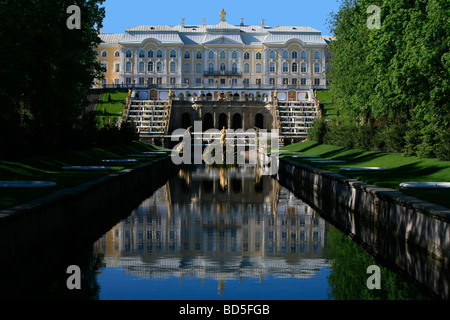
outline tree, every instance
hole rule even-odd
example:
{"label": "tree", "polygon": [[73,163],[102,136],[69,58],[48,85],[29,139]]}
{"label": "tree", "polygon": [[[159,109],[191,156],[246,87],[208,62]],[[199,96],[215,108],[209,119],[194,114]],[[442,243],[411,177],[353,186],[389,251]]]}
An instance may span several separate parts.
{"label": "tree", "polygon": [[[3,138],[0,149],[18,151],[22,148],[56,149],[68,141],[78,124],[87,104],[87,94],[95,78],[100,76],[101,67],[96,59],[96,54],[93,49],[100,43],[97,30],[101,27],[105,12],[100,6],[104,0],[26,0],[18,1],[0,0],[0,17],[2,24],[0,31],[2,46],[0,53],[1,68],[0,73],[1,86],[0,91],[0,135],[14,137],[7,141]],[[66,23],[70,15],[66,11],[70,5],[77,5],[81,11],[81,29],[70,30]]]}

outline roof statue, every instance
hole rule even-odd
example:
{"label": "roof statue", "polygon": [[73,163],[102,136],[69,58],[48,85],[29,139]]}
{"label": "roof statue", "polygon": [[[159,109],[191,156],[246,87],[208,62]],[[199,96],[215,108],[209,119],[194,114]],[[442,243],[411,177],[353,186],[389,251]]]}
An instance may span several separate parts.
{"label": "roof statue", "polygon": [[220,15],[221,19],[220,20],[221,22],[225,22],[226,20],[226,13],[223,8],[221,12],[220,11]]}

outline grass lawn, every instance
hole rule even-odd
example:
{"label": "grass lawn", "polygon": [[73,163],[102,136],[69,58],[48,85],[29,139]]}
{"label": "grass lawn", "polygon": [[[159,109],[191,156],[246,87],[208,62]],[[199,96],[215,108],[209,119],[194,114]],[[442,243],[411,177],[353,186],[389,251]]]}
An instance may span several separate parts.
{"label": "grass lawn", "polygon": [[309,163],[313,159],[291,158],[293,160],[309,164],[314,167],[330,171],[338,171],[342,167],[350,167],[354,166],[363,167],[367,167],[371,166],[388,168],[388,170],[372,172],[346,172],[340,171],[342,175],[377,186],[390,188],[399,190],[405,194],[450,208],[450,189],[403,189],[398,185],[403,182],[425,182],[429,181],[438,182],[450,182],[450,161],[440,161],[436,159],[427,159],[415,157],[407,157],[397,153],[377,152],[354,149],[348,149],[341,147],[331,145],[319,144],[313,141],[305,141],[280,148],[279,150],[303,152],[303,155],[316,155],[320,156],[320,160],[345,160],[345,163],[329,164],[325,164]]}
{"label": "grass lawn", "polygon": [[318,90],[317,93],[317,97],[320,101],[321,102],[319,103],[324,105],[323,113],[323,117],[328,119],[335,120],[339,117],[339,120],[342,122],[348,121],[349,111],[343,108],[340,108],[336,105],[333,103],[331,95],[329,91],[330,90]]}
{"label": "grass lawn", "polygon": [[[100,177],[108,174],[112,171],[116,171],[137,165],[143,162],[148,162],[152,160],[148,158],[134,158],[140,162],[126,163],[106,163],[101,160],[114,159],[130,159],[129,154],[133,154],[155,150],[161,150],[162,148],[140,142],[134,142],[129,144],[116,146],[103,149],[94,149],[82,151],[73,151],[64,153],[42,156],[37,156],[14,160],[0,160],[0,180],[5,181],[20,181],[24,180],[41,181],[52,181],[58,184],[56,187],[39,188],[0,188],[0,209],[26,202],[53,192],[59,189],[71,187]],[[111,167],[111,171],[107,170],[103,171],[72,171],[61,169],[66,166],[106,166]],[[164,155],[157,155],[154,158],[160,157]]]}
{"label": "grass lawn", "polygon": [[104,89],[102,94],[101,99],[96,105],[95,112],[98,118],[101,125],[107,125],[109,121],[109,117],[113,126],[116,122],[118,117],[122,116],[128,94],[128,89]]}

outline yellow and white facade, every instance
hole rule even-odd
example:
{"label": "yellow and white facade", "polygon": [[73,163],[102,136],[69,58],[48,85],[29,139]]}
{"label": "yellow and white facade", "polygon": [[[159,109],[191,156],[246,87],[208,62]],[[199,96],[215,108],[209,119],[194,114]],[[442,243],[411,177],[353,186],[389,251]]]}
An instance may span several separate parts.
{"label": "yellow and white facade", "polygon": [[176,26],[152,25],[143,25],[128,29],[122,34],[99,34],[102,41],[98,48],[98,60],[106,67],[105,78],[98,82],[98,87],[150,87],[189,90],[193,93],[204,89],[219,88],[249,91],[253,89],[270,90],[279,89],[293,89],[309,91],[315,89],[325,89],[327,84],[326,67],[330,56],[327,38],[319,31],[309,27],[291,26],[270,27],[265,25],[263,19],[260,25],[245,25],[242,18],[240,25],[232,25],[226,22],[226,13],[222,10],[219,24],[207,25],[204,18],[202,24],[191,25],[185,24],[183,18],[181,24]]}

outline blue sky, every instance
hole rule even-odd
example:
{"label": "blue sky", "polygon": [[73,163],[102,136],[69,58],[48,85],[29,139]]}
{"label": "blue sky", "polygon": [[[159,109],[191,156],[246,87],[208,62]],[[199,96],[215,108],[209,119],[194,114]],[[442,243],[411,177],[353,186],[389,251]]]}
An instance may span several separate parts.
{"label": "blue sky", "polygon": [[181,24],[181,19],[185,17],[185,24],[202,24],[202,18],[206,18],[206,24],[217,24],[220,20],[219,12],[224,8],[227,14],[226,19],[227,23],[238,25],[240,22],[240,18],[244,18],[244,23],[257,25],[261,23],[261,19],[265,19],[265,25],[272,26],[307,26],[317,29],[325,35],[330,34],[329,27],[327,21],[331,12],[337,12],[339,7],[339,0],[285,0],[281,1],[271,0],[226,0],[222,1],[210,0],[171,0],[167,1],[137,0],[106,0],[103,5],[106,10],[106,16],[104,20],[102,33],[123,33],[127,26],[132,27],[139,25],[176,25]]}

